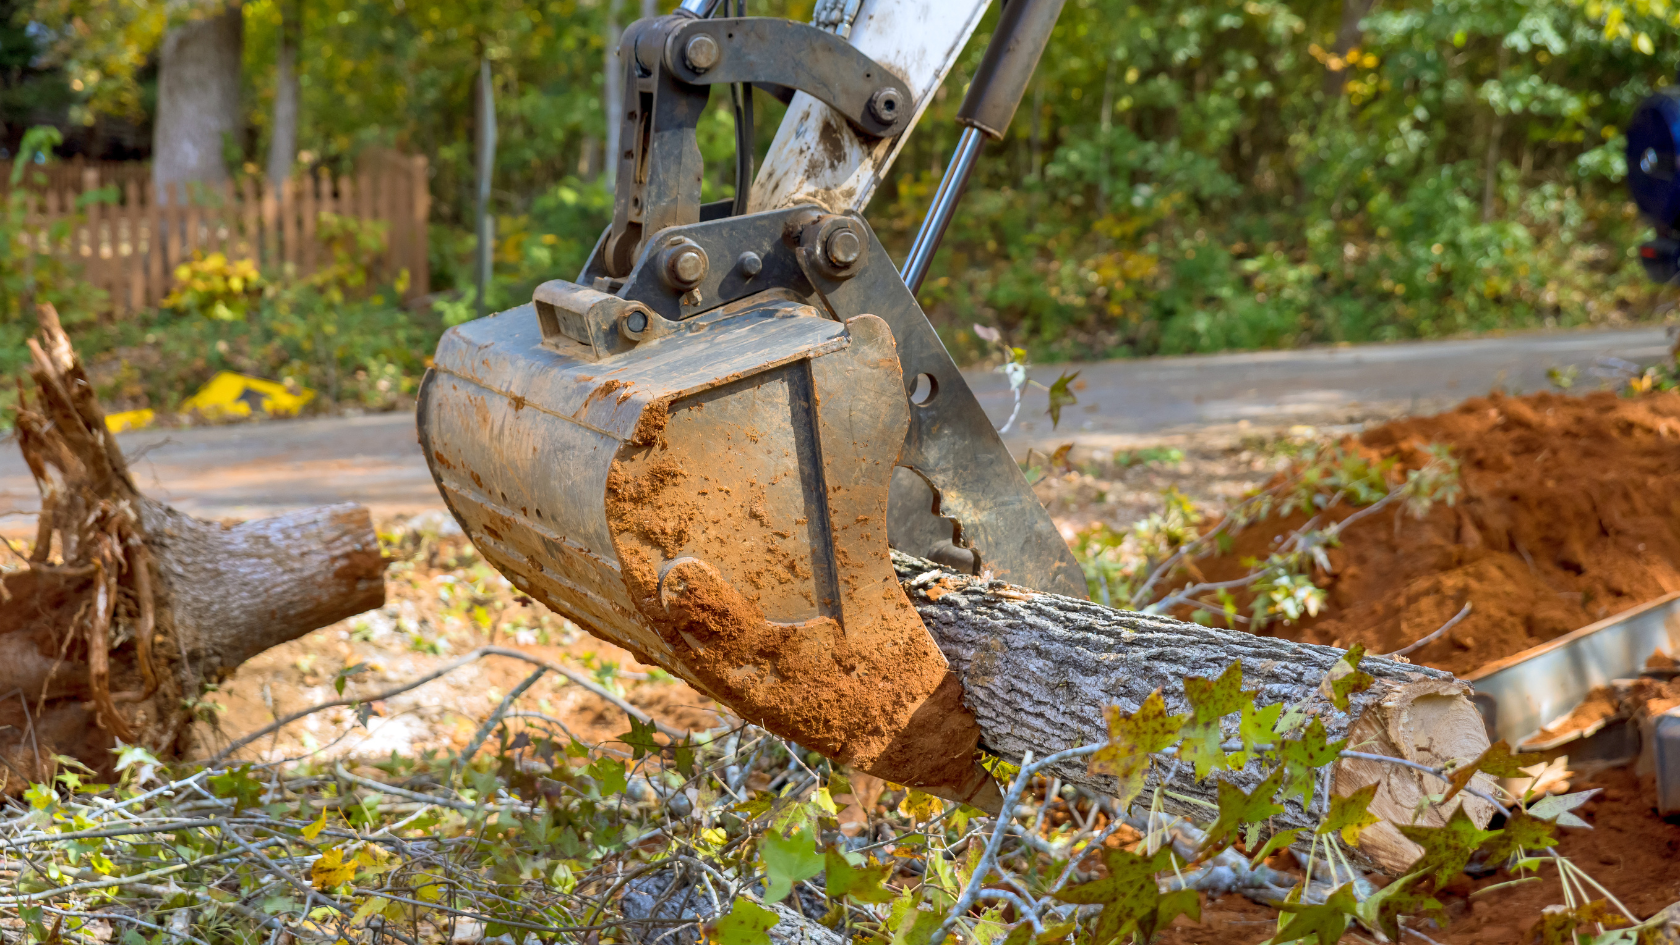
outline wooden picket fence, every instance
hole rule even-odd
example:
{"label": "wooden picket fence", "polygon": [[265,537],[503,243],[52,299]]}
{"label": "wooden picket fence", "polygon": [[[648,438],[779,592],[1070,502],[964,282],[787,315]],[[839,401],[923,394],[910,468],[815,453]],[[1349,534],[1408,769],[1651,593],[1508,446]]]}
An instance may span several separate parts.
{"label": "wooden picket fence", "polygon": [[[49,166],[45,183],[28,185],[29,215],[25,234],[39,249],[78,263],[85,280],[109,293],[111,316],[120,316],[155,306],[173,289],[175,267],[201,253],[256,260],[266,272],[306,277],[332,261],[330,250],[316,238],[321,213],[386,222],[387,248],[372,277],[390,283],[405,269],[409,275],[405,301],[425,295],[429,279],[426,226],[429,210],[426,158],[382,151],[365,156],[355,174],[336,176],[323,169],[289,178],[276,193],[251,175],[219,185],[167,185],[161,195],[154,189],[147,164],[92,163]],[[78,210],[78,196],[115,185],[119,202],[88,201]]]}

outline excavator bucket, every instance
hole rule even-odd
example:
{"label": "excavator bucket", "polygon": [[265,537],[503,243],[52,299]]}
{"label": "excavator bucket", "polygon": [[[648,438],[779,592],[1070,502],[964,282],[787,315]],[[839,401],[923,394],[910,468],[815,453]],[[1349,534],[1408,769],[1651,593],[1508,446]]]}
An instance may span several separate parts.
{"label": "excavator bucket", "polygon": [[446,334],[421,394],[420,427],[425,451],[447,503],[480,549],[520,590],[728,705],[745,719],[865,771],[954,799],[995,807],[995,786],[973,759],[979,731],[961,701],[962,689],[901,589],[886,553],[891,476],[909,425],[909,409],[892,334],[883,320],[868,314],[837,322],[794,300],[769,299],[684,323],[675,334],[595,363],[544,345],[537,312],[530,305],[461,326]]}

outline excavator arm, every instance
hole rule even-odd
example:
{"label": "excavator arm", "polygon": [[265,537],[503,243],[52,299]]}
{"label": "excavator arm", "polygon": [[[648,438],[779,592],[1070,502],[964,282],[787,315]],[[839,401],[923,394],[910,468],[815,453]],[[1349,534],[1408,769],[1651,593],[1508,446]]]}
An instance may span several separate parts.
{"label": "excavator arm", "polygon": [[[614,218],[577,279],[544,282],[530,304],[454,328],[444,336],[419,396],[420,440],[444,499],[485,557],[526,594],[704,691],[752,723],[886,779],[987,808],[1002,800],[975,757],[979,731],[948,665],[894,577],[888,545],[971,572],[1083,597],[1081,572],[913,296],[984,140],[1003,135],[1059,11],[1061,0],[1010,0],[962,106],[963,138],[902,274],[860,213],[977,24],[985,6],[972,0],[878,0],[819,8],[817,25],[720,15],[704,1],[631,25],[619,50],[625,80]],[[792,89],[790,106],[747,202],[702,203],[696,128],[714,84]]]}

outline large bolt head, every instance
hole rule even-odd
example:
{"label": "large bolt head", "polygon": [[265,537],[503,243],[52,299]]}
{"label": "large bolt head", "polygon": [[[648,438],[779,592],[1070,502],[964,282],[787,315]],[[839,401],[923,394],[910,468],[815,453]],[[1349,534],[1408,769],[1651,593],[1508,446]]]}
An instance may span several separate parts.
{"label": "large bolt head", "polygon": [[892,124],[899,118],[901,102],[899,93],[895,89],[885,88],[876,92],[869,101],[868,106],[872,114],[876,119],[885,124]]}
{"label": "large bolt head", "polygon": [[691,38],[685,46],[684,55],[686,64],[696,72],[704,72],[715,66],[720,59],[721,51],[717,42],[712,36],[702,33]]}
{"label": "large bolt head", "polygon": [[858,234],[849,228],[835,230],[827,239],[825,245],[825,252],[830,262],[837,267],[848,267],[855,263],[862,256],[863,244]]}
{"label": "large bolt head", "polygon": [[699,247],[692,245],[680,245],[667,251],[664,268],[665,280],[675,288],[690,288],[696,285],[705,277],[708,267],[708,262],[704,253]]}

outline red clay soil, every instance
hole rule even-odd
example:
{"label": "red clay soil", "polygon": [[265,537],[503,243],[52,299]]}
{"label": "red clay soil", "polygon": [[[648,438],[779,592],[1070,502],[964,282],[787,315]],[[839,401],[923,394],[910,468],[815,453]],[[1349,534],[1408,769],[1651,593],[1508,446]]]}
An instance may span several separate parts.
{"label": "red clay soil", "polygon": [[[1348,527],[1341,548],[1330,551],[1331,573],[1314,575],[1328,593],[1327,608],[1297,626],[1268,629],[1295,639],[1346,647],[1359,642],[1375,654],[1395,651],[1431,633],[1469,602],[1474,611],[1441,639],[1410,655],[1413,661],[1462,674],[1680,588],[1680,391],[1627,398],[1604,392],[1580,396],[1544,393],[1515,398],[1501,395],[1470,399],[1452,412],[1386,423],[1349,443],[1374,457],[1396,457],[1402,470],[1424,466],[1429,444],[1447,444],[1461,464],[1462,492],[1455,507],[1438,504],[1421,520],[1386,510]],[[1199,562],[1208,580],[1224,580],[1246,572],[1241,559],[1265,556],[1306,519],[1299,515],[1252,525],[1238,535],[1231,553]],[[1337,520],[1355,511],[1345,507],[1329,514]]]}

